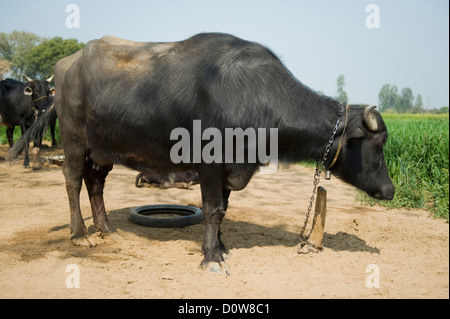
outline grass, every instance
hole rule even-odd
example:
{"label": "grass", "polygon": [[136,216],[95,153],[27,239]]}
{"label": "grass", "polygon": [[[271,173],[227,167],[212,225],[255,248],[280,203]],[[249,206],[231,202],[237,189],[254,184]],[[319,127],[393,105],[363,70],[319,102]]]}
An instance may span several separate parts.
{"label": "grass", "polygon": [[434,213],[435,217],[444,218],[448,223],[449,217],[449,115],[419,114],[384,114],[383,118],[388,128],[389,136],[384,152],[390,175],[396,189],[396,193],[393,201],[376,201],[361,193],[358,197],[361,201],[371,204],[379,204],[383,206],[426,209]]}
{"label": "grass", "polygon": [[[6,137],[6,126],[0,126],[0,144],[8,144],[8,141]],[[13,139],[14,144],[21,136],[22,136],[19,125],[18,127],[17,125],[14,130]],[[55,137],[58,143],[60,143],[61,142],[59,130],[59,123],[57,120],[56,124],[55,133]],[[49,141],[51,141],[51,135],[49,130],[47,130],[45,136],[44,135],[44,140]]]}
{"label": "grass", "polygon": [[[6,135],[6,126],[0,126],[0,144],[8,144],[8,141]],[[16,125],[13,136],[13,140],[14,142],[18,140],[21,136],[20,127]]]}

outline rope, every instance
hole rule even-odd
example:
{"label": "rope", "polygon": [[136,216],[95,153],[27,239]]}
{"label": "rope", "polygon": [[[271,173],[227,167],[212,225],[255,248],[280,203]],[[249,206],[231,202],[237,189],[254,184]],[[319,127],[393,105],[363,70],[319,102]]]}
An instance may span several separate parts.
{"label": "rope", "polygon": [[347,105],[345,109],[345,120],[343,132],[341,137],[340,140],[336,154],[333,160],[329,166],[328,165],[328,170],[335,165],[336,162],[340,153],[342,146],[342,144],[346,129],[347,128],[348,112],[349,105]]}

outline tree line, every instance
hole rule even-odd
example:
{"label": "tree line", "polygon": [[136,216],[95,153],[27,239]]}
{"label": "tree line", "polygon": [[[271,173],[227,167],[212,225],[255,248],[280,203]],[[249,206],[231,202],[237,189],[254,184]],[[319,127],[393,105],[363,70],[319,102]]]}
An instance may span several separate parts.
{"label": "tree line", "polygon": [[[449,107],[445,106],[438,109],[429,110],[425,107],[421,93],[414,97],[412,90],[409,88],[404,88],[399,92],[397,85],[384,84],[380,90],[378,97],[378,108],[380,112],[393,113],[423,113],[427,112],[436,113],[449,113]],[[337,95],[335,98],[341,103],[345,105],[348,103],[348,99],[347,94],[344,89],[345,83],[344,75],[339,75],[337,81]]]}
{"label": "tree line", "polygon": [[2,32],[0,34],[0,80],[7,77],[16,79],[21,81],[24,74],[31,78],[40,79],[45,79],[52,75],[54,66],[58,60],[72,54],[81,49],[84,48],[85,44],[74,39],[62,39],[61,37],[45,38],[29,32],[21,31],[13,31],[9,34]]}
{"label": "tree line", "polygon": [[378,96],[379,100],[379,105],[380,111],[384,112],[409,113],[421,113],[425,112],[423,101],[421,94],[419,94],[414,98],[413,91],[409,88],[404,88],[399,92],[397,85],[384,84],[381,89]]}

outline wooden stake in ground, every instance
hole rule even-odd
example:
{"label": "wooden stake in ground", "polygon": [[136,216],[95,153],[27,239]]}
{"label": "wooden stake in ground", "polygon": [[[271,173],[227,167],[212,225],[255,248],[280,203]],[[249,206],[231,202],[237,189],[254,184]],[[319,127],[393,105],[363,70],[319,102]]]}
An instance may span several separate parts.
{"label": "wooden stake in ground", "polygon": [[324,233],[325,222],[326,216],[326,205],[327,193],[324,188],[319,186],[317,190],[314,219],[310,235],[299,244],[298,249],[298,253],[306,254],[312,251],[317,253],[323,250],[322,241]]}

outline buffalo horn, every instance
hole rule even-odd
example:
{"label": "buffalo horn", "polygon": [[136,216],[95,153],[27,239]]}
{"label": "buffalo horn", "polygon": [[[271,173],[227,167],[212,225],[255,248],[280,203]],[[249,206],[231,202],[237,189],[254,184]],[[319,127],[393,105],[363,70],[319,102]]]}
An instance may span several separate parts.
{"label": "buffalo horn", "polygon": [[364,122],[366,126],[367,126],[369,130],[374,132],[377,131],[378,127],[377,118],[373,112],[372,111],[377,107],[374,105],[370,106],[367,106],[364,111],[363,116]]}
{"label": "buffalo horn", "polygon": [[53,74],[52,76],[45,80],[47,83],[50,83],[52,80],[54,76]]}
{"label": "buffalo horn", "polygon": [[31,82],[34,80],[30,78],[25,75],[22,76],[26,79],[27,82]]}

